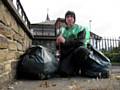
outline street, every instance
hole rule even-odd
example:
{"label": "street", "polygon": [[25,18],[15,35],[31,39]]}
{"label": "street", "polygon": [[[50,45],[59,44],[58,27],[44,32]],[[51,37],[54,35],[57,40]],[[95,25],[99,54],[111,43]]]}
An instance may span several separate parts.
{"label": "street", "polygon": [[106,79],[102,79],[94,78],[96,79],[91,78],[81,77],[63,78],[52,78],[48,80],[21,80],[17,81],[13,84],[8,87],[8,90],[120,90],[120,66],[113,66],[112,65],[111,74],[110,78]]}

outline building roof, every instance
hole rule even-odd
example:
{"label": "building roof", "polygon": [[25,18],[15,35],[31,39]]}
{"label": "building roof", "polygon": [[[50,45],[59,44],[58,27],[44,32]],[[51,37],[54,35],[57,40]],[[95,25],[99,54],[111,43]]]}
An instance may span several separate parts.
{"label": "building roof", "polygon": [[54,25],[56,21],[57,20],[50,20],[48,21],[42,22],[39,24],[47,24]]}
{"label": "building roof", "polygon": [[57,20],[49,20],[51,21],[46,20],[46,21],[38,23],[34,23],[34,24],[38,24],[39,26],[39,24],[50,25],[54,25],[56,21]]}

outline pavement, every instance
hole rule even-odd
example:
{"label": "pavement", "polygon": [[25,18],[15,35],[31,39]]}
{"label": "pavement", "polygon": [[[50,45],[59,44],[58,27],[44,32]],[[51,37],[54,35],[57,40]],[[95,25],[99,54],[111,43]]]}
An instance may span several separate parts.
{"label": "pavement", "polygon": [[104,79],[92,78],[80,77],[64,78],[52,78],[48,80],[16,80],[13,84],[9,85],[8,90],[120,90],[120,66],[118,65],[116,66],[112,66],[111,71],[111,73],[110,78]]}

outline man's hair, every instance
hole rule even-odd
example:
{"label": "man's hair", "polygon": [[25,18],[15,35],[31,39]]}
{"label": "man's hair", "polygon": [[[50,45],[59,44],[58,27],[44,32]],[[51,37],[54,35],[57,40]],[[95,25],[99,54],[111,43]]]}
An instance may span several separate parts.
{"label": "man's hair", "polygon": [[76,18],[75,13],[72,11],[67,11],[65,15],[65,20],[68,15],[74,16],[73,17],[75,22]]}

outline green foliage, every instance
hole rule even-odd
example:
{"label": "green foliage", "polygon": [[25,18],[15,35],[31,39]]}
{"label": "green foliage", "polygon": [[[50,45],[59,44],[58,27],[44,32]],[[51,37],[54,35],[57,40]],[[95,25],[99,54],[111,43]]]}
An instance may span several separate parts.
{"label": "green foliage", "polygon": [[110,51],[108,51],[102,50],[102,51],[111,61],[112,62],[119,62],[120,64],[120,47],[116,47],[118,48],[114,48]]}

